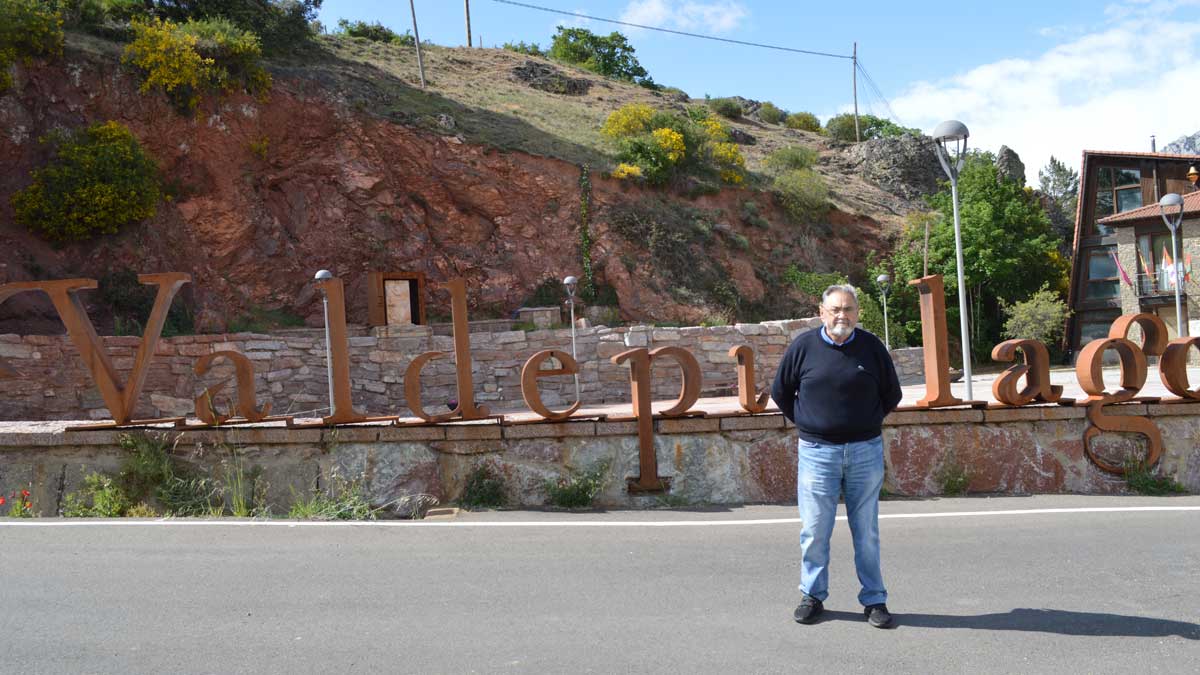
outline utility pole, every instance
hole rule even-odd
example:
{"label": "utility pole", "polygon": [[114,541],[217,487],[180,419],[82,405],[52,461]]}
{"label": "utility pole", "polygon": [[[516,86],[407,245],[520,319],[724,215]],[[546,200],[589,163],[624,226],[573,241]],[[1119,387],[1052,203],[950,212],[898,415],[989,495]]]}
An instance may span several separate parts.
{"label": "utility pole", "polygon": [[426,89],[425,70],[424,72],[421,44],[417,23],[414,0],[410,0],[410,8],[412,15],[414,39],[416,48],[416,52],[420,76],[421,89]]}
{"label": "utility pole", "polygon": [[861,142],[861,138],[859,120],[857,101],[857,42],[854,42],[852,60],[852,79],[853,89],[854,111],[855,130],[856,136],[856,142]]}
{"label": "utility pole", "polygon": [[464,0],[466,31],[466,45],[468,48],[472,47],[471,22],[469,0]]}

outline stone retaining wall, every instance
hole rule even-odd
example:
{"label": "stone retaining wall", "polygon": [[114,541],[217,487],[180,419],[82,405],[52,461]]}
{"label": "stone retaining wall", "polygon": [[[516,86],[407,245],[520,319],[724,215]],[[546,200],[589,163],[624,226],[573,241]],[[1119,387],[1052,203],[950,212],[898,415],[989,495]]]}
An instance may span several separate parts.
{"label": "stone retaining wall", "polygon": [[[387,503],[405,496],[429,494],[448,504],[460,497],[466,476],[481,462],[491,461],[504,476],[511,506],[542,506],[546,498],[545,483],[607,460],[609,482],[597,502],[606,507],[702,504],[795,503],[796,435],[779,414],[737,416],[656,420],[656,445],[659,474],[672,480],[670,496],[630,495],[624,480],[638,474],[638,448],[635,423],[588,420],[509,425],[489,421],[413,427],[356,426],[333,429],[289,430],[278,427],[240,427],[169,433],[178,457],[219,477],[235,451],[244,467],[261,467],[275,514],[285,513],[295,494],[304,494],[315,485],[327,489],[333,475],[363,479],[375,504]],[[884,428],[889,493],[924,497],[939,494],[946,467],[955,463],[968,475],[971,492],[1019,494],[1050,493],[1108,494],[1125,492],[1125,480],[1103,473],[1088,460],[1083,450],[1084,408],[1045,406],[994,410],[941,410],[893,413]],[[29,486],[38,512],[53,516],[67,493],[78,489],[87,471],[118,471],[122,458],[117,431],[64,432],[62,422],[0,424],[0,495]],[[1136,404],[1113,406],[1112,414],[1148,415],[1161,429],[1165,447],[1158,471],[1200,493],[1200,404]],[[1138,451],[1136,438],[1105,434],[1097,445],[1110,459]]]}
{"label": "stone retaining wall", "polygon": [[[194,397],[232,372],[222,361],[201,379],[192,374],[196,358],[215,351],[230,350],[244,354],[255,364],[258,401],[271,401],[273,414],[309,414],[328,405],[324,331],[305,329],[266,335],[254,334],[182,336],[160,340],[135,416],[151,418],[192,414]],[[755,348],[758,387],[767,387],[790,339],[820,324],[816,318],[718,327],[661,328],[645,326],[579,329],[576,336],[581,396],[584,405],[630,401],[628,368],[611,364],[611,356],[633,347],[681,346],[691,351],[702,366],[704,395],[736,395],[736,362],[727,355],[731,346],[747,344]],[[110,415],[77,352],[66,336],[32,336],[0,335],[0,354],[18,374],[15,378],[0,379],[0,420],[108,419]],[[423,326],[370,330],[361,327],[350,330],[351,383],[356,407],[370,414],[409,414],[404,398],[403,373],[410,360],[424,351],[444,351],[450,355],[427,364],[422,380],[423,405],[432,412],[457,397],[452,338]],[[547,348],[571,352],[570,329],[470,333],[475,400],[502,409],[525,409],[519,385],[521,367],[531,354]],[[115,368],[125,377],[132,366],[140,338],[110,337],[104,339]],[[574,384],[570,377],[541,378],[540,389],[546,405],[559,406],[574,399]],[[896,350],[894,355],[903,383],[919,382],[924,375],[921,349]],[[679,394],[679,369],[669,365],[654,368],[654,398],[666,400]]]}

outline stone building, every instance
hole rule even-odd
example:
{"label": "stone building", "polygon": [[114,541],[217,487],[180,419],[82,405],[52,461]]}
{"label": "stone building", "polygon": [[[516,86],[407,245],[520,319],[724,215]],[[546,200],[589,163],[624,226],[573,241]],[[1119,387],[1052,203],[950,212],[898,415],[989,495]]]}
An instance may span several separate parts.
{"label": "stone building", "polygon": [[[1176,324],[1175,281],[1177,276],[1183,276],[1182,284],[1179,288],[1182,302],[1182,316],[1190,336],[1200,335],[1200,285],[1193,270],[1193,259],[1200,260],[1200,190],[1183,195],[1183,219],[1178,231],[1178,261],[1175,254],[1171,234],[1156,203],[1097,220],[1115,235],[1118,266],[1120,314],[1149,313],[1158,315],[1165,322],[1170,338],[1176,338],[1180,333]],[[1172,269],[1172,262],[1182,262],[1181,274]]]}
{"label": "stone building", "polygon": [[[1196,189],[1188,178],[1189,169],[1200,157],[1165,153],[1112,152],[1087,150],[1083,152],[1073,246],[1069,306],[1071,311],[1065,342],[1069,351],[1077,354],[1080,347],[1096,338],[1105,337],[1113,320],[1130,311],[1157,311],[1163,301],[1160,284],[1148,277],[1135,279],[1135,274],[1146,274],[1134,251],[1139,236],[1149,235],[1145,242],[1154,259],[1145,261],[1152,266],[1161,262],[1162,249],[1158,235],[1166,236],[1169,245],[1169,233],[1158,214],[1157,203],[1167,193],[1190,194]],[[1173,289],[1168,299],[1169,308],[1160,314],[1173,327],[1175,322]],[[1182,232],[1196,232],[1198,225],[1185,221]],[[1132,284],[1145,283],[1141,288],[1125,283],[1121,273],[1122,267]],[[1117,250],[1122,244],[1126,247],[1123,253]],[[1194,307],[1191,316],[1200,317]]]}

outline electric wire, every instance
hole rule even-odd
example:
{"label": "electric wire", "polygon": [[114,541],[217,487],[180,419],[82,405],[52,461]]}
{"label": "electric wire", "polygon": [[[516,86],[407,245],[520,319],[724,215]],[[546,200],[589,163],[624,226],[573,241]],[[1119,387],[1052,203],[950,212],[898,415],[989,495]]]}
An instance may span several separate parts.
{"label": "electric wire", "polygon": [[618,20],[598,17],[525,3],[512,0],[493,0],[493,2],[551,13],[649,30],[709,40],[788,52],[842,59],[853,60],[853,56],[818,51],[793,48],[739,40],[645,25]]}

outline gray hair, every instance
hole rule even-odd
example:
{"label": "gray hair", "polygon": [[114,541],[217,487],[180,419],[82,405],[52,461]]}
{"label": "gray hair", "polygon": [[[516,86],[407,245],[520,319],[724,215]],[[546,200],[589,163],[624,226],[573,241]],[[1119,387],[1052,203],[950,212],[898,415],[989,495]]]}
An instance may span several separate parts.
{"label": "gray hair", "polygon": [[851,295],[854,299],[857,306],[858,302],[858,293],[856,288],[849,284],[835,284],[827,287],[822,295],[821,304],[824,305],[829,297],[835,293],[843,293]]}

